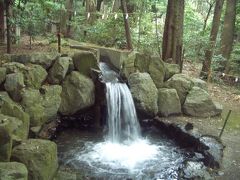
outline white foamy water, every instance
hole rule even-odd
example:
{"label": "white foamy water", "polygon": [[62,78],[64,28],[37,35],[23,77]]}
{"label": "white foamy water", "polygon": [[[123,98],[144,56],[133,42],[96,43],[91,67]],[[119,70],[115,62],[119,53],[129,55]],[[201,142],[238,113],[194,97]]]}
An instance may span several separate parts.
{"label": "white foamy water", "polygon": [[[155,145],[151,145],[147,140],[136,140],[136,141],[129,143],[123,144],[108,142],[103,142],[95,144],[93,147],[88,147],[93,149],[88,152],[84,153],[83,153],[79,156],[78,157],[79,160],[87,162],[90,164],[100,163],[103,165],[109,166],[113,169],[119,169],[123,168],[128,170],[133,171],[139,168],[138,166],[142,166],[145,161],[150,161],[155,160],[159,152],[159,148]],[[85,150],[88,151],[88,148]]]}

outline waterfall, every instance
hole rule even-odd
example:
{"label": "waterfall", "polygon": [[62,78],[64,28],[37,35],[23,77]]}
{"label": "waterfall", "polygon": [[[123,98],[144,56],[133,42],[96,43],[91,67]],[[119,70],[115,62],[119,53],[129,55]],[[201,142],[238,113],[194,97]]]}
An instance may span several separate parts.
{"label": "waterfall", "polygon": [[108,132],[108,139],[109,141],[118,143],[126,141],[133,141],[137,140],[140,136],[140,127],[138,121],[134,104],[132,96],[130,91],[128,87],[125,83],[120,83],[118,79],[118,74],[114,71],[109,68],[106,63],[100,63],[100,68],[102,72],[102,78],[106,85],[107,112]]}
{"label": "waterfall", "polygon": [[135,140],[139,138],[140,130],[135,108],[133,100],[130,92],[126,84],[120,83],[106,83],[107,93],[107,110],[108,116],[107,114],[108,128],[109,128],[108,133],[108,137],[110,141],[115,142],[121,142],[125,140]]}

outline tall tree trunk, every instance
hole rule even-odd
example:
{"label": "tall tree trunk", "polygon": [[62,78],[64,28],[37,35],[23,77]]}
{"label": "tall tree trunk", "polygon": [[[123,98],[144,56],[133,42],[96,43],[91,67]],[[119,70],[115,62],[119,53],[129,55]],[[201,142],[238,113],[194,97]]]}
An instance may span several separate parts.
{"label": "tall tree trunk", "polygon": [[209,80],[211,72],[211,63],[214,49],[216,42],[216,40],[220,23],[221,14],[224,1],[225,0],[216,0],[216,3],[214,11],[214,15],[213,19],[211,32],[210,37],[210,46],[205,52],[205,60],[203,61],[203,65],[202,70],[200,76],[205,79],[208,78],[208,80]]}
{"label": "tall tree trunk", "polygon": [[125,31],[127,43],[127,47],[129,50],[133,50],[133,48],[131,38],[129,23],[127,16],[128,16],[127,13],[127,5],[125,0],[121,0],[121,3],[123,15],[125,28]]}
{"label": "tall tree trunk", "polygon": [[121,5],[121,4],[120,0],[113,0],[112,8],[112,12],[116,12],[120,9]]}
{"label": "tall tree trunk", "polygon": [[237,0],[227,0],[226,10],[224,19],[224,23],[223,30],[221,38],[221,52],[222,56],[226,59],[225,63],[223,65],[225,68],[225,72],[227,73],[229,72],[230,62],[230,55],[232,50],[234,37],[234,33],[236,16],[236,6]]}
{"label": "tall tree trunk", "polygon": [[10,0],[5,0],[6,16],[7,32],[7,53],[9,53],[10,55],[11,51],[11,37],[10,22]]}
{"label": "tall tree trunk", "polygon": [[0,1],[0,44],[3,44],[4,42],[4,35],[5,37],[4,28],[5,24],[4,23],[4,5],[3,1]]}
{"label": "tall tree trunk", "polygon": [[95,13],[97,9],[95,8],[97,8],[96,5],[95,0],[86,0],[86,17],[88,17],[88,13],[90,13],[90,16],[87,21],[91,24],[94,22],[96,16]]}
{"label": "tall tree trunk", "polygon": [[168,0],[167,13],[165,22],[163,39],[162,48],[162,57],[164,61],[168,60],[168,59],[172,58],[172,62],[180,65],[181,63],[182,52],[183,42],[183,30],[184,10],[184,0],[177,0],[179,1],[172,0]]}

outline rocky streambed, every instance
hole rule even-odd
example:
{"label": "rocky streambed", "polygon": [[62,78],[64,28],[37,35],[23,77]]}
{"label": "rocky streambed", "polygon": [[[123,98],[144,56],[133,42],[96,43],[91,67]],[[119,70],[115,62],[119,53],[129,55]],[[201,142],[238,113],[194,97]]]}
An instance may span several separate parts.
{"label": "rocky streambed", "polygon": [[[48,140],[55,133],[57,125],[62,123],[59,117],[70,117],[77,114],[83,114],[87,111],[90,110],[90,127],[97,127],[101,129],[104,122],[104,110],[106,105],[105,101],[104,88],[99,80],[97,74],[99,73],[98,63],[103,53],[105,56],[111,54],[110,58],[117,62],[111,64],[120,64],[119,72],[127,81],[133,97],[138,114],[140,120],[157,116],[165,116],[185,114],[191,116],[211,117],[221,113],[221,108],[217,103],[213,102],[208,93],[205,82],[198,79],[191,78],[179,73],[179,67],[176,65],[168,64],[155,57],[148,55],[135,52],[122,55],[122,51],[101,48],[92,50],[84,51],[79,50],[73,54],[63,55],[56,53],[45,53],[23,54],[6,55],[4,60],[1,60],[0,75],[0,175],[6,179],[36,179],[47,180],[55,177],[62,178],[57,175],[59,166],[57,154],[57,145],[52,141]],[[164,126],[159,126],[164,129],[168,128]],[[89,116],[82,116],[83,121],[84,118]]]}

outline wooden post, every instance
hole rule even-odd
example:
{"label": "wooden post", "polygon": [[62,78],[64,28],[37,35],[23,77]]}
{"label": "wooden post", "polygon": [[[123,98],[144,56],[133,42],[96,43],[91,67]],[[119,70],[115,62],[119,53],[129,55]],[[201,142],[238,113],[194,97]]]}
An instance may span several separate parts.
{"label": "wooden post", "polygon": [[61,35],[60,31],[57,35],[58,41],[58,52],[61,53]]}
{"label": "wooden post", "polygon": [[232,111],[233,110],[229,110],[229,111],[226,118],[222,129],[219,135],[219,137],[220,139],[222,135],[225,128],[227,122],[229,118]]}

